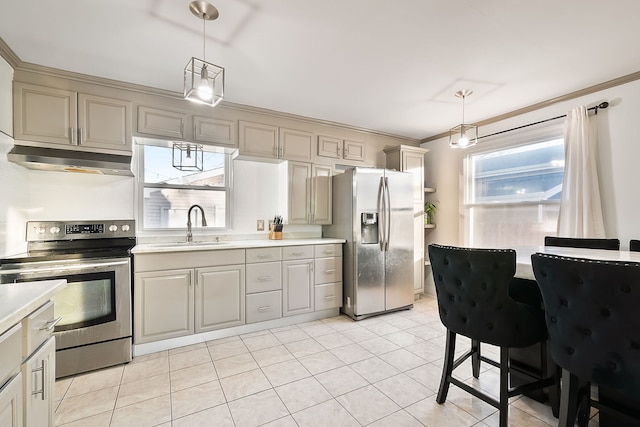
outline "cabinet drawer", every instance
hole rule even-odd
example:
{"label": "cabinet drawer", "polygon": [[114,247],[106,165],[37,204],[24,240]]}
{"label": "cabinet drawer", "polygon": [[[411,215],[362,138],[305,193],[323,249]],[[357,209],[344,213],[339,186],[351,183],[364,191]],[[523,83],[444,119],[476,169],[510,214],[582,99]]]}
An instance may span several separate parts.
{"label": "cabinet drawer", "polygon": [[282,247],[282,256],[283,260],[291,260],[302,259],[313,258],[314,253],[313,246],[291,246],[287,247]]}
{"label": "cabinet drawer", "polygon": [[54,316],[54,303],[49,301],[26,317],[22,321],[22,330],[23,336],[22,355],[25,359],[52,335],[54,327],[57,322]]}
{"label": "cabinet drawer", "polygon": [[246,293],[249,294],[259,292],[278,290],[282,288],[281,279],[281,262],[271,262],[267,263],[246,264]]}
{"label": "cabinet drawer", "polygon": [[278,290],[279,291],[273,291],[247,295],[246,298],[246,324],[281,318],[282,314],[282,292]]}
{"label": "cabinet drawer", "polygon": [[315,245],[315,258],[332,257],[342,257],[342,244],[326,244],[324,245]]}
{"label": "cabinet drawer", "polygon": [[19,368],[22,361],[21,349],[22,333],[21,335],[22,327],[19,322],[0,336],[0,388],[8,380],[19,371]]}
{"label": "cabinet drawer", "polygon": [[266,262],[273,261],[281,261],[281,247],[273,247],[271,248],[255,248],[246,250],[246,263]]}
{"label": "cabinet drawer", "polygon": [[333,308],[342,307],[342,282],[337,282],[335,283],[331,283],[315,286],[315,309],[316,311]]}
{"label": "cabinet drawer", "polygon": [[342,258],[334,257],[328,258],[317,258],[315,261],[315,285],[342,281]]}

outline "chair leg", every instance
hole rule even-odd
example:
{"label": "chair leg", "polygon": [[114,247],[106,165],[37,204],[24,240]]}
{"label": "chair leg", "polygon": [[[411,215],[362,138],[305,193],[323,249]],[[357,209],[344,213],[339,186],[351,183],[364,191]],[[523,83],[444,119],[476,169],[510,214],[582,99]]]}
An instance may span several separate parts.
{"label": "chair leg", "polygon": [[481,349],[480,342],[472,339],[472,350],[474,351],[472,355],[472,372],[474,378],[479,378],[480,369],[480,365]]}
{"label": "chair leg", "polygon": [[438,404],[445,403],[450,384],[450,381],[453,369],[455,350],[456,333],[449,330],[447,330],[447,334],[445,354],[445,358],[440,385],[436,400]]}
{"label": "chair leg", "polygon": [[558,427],[573,427],[575,423],[581,401],[583,398],[583,386],[578,377],[563,368],[562,373],[562,382],[559,420]]}
{"label": "chair leg", "polygon": [[500,374],[499,407],[499,427],[507,427],[508,425],[509,382],[509,349],[506,347],[500,347]]}

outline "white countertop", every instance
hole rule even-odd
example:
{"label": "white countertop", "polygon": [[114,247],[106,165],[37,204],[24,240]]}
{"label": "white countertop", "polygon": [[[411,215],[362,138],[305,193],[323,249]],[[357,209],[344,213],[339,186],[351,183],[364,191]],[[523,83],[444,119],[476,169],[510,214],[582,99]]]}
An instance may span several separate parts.
{"label": "white countertop", "polygon": [[0,285],[0,333],[4,332],[49,300],[58,292],[65,288],[68,282],[62,278],[55,280],[50,280],[30,282],[24,282],[12,284],[4,284]]}
{"label": "white countertop", "polygon": [[515,277],[533,280],[535,280],[531,263],[531,255],[536,252],[554,255],[570,257],[609,261],[619,261],[640,262],[640,252],[612,250],[590,249],[547,246],[523,246],[521,247],[515,247],[516,253],[516,272]]}
{"label": "white countertop", "polygon": [[131,252],[135,254],[171,252],[212,250],[239,249],[290,246],[330,244],[341,244],[345,243],[345,239],[325,238],[304,238],[306,239],[260,240],[248,240],[226,241],[214,242],[216,241],[207,241],[187,243],[188,242],[147,243],[139,244],[134,247]]}

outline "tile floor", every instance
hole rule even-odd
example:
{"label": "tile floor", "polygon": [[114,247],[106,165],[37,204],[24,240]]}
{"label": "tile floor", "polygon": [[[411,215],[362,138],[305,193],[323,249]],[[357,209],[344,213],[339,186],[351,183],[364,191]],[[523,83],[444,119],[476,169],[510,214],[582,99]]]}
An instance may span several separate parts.
{"label": "tile floor", "polygon": [[[282,427],[291,426],[456,426],[498,427],[498,414],[493,407],[451,385],[446,404],[439,405],[435,402],[444,352],[444,329],[438,318],[436,301],[428,296],[417,301],[412,310],[393,313],[356,322],[343,316],[221,339],[138,357],[128,364],[56,381],[56,426],[156,426],[171,427],[194,426],[239,427],[262,426]],[[558,425],[549,407],[522,396],[510,402],[510,426],[542,427]],[[489,389],[496,388],[498,376],[495,369],[484,364],[479,380],[473,380],[469,364],[460,375]],[[482,347],[486,354],[495,354],[495,349]],[[590,427],[597,426],[597,415],[590,423]],[[469,345],[458,345],[464,350]]]}

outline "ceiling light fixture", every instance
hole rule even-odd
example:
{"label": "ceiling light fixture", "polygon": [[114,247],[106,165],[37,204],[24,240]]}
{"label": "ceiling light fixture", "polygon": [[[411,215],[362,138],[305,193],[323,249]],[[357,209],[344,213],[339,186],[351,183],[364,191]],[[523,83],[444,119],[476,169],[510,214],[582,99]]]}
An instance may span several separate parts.
{"label": "ceiling light fixture", "polygon": [[455,93],[456,97],[462,98],[462,123],[450,130],[449,143],[450,147],[455,148],[465,148],[477,144],[478,136],[478,126],[471,124],[464,124],[464,110],[465,98],[473,93],[473,91],[467,89],[465,90],[460,90]]}
{"label": "ceiling light fixture", "polygon": [[203,149],[202,145],[189,143],[178,142],[174,142],[172,150],[172,166],[178,170],[187,171],[203,171]]}
{"label": "ceiling light fixture", "polygon": [[205,23],[218,18],[219,14],[218,10],[212,5],[204,1],[192,1],[189,5],[190,11],[197,17],[202,19],[203,25],[203,59],[192,57],[184,70],[184,98],[196,102],[212,106],[216,106],[224,98],[224,68],[218,66],[212,63],[206,62],[205,49]]}

